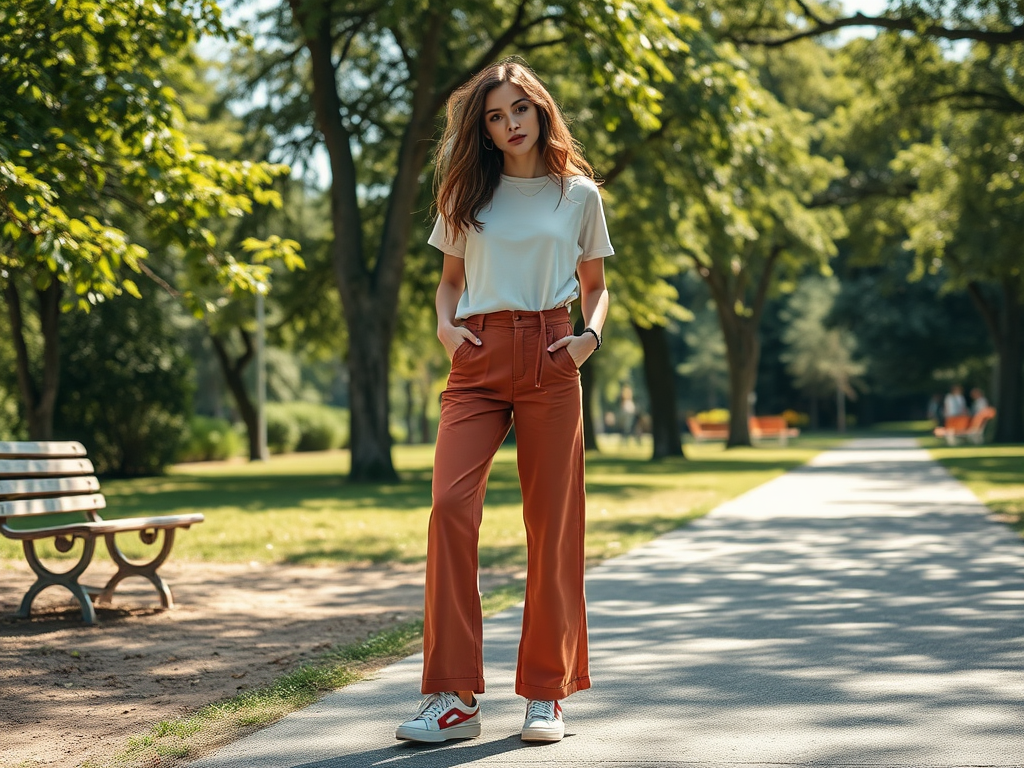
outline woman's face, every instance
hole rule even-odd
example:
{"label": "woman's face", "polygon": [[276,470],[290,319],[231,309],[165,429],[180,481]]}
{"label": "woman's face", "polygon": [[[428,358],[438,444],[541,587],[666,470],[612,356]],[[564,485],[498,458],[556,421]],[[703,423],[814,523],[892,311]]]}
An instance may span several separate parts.
{"label": "woman's face", "polygon": [[537,107],[520,87],[506,82],[491,90],[486,96],[484,108],[484,130],[496,147],[504,153],[516,156],[525,156],[535,150],[540,134],[539,116]]}

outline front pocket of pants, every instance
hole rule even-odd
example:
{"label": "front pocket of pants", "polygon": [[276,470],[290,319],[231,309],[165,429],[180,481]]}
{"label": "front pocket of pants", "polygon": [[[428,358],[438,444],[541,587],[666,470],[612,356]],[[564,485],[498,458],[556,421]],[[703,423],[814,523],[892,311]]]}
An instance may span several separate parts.
{"label": "front pocket of pants", "polygon": [[572,357],[567,348],[564,346],[555,351],[556,358],[563,358],[563,362],[573,373],[578,373],[579,369],[576,365],[575,361]]}
{"label": "front pocket of pants", "polygon": [[454,353],[451,360],[451,365],[454,366],[461,358],[466,350],[467,347],[475,346],[471,341],[465,340],[457,348]]}

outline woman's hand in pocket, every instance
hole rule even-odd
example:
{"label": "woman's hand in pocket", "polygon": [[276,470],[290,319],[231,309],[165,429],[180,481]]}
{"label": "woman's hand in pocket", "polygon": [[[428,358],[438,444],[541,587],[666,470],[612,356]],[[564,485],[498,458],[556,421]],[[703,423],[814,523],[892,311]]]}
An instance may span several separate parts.
{"label": "woman's hand in pocket", "polygon": [[577,368],[580,368],[585,361],[591,356],[596,349],[596,340],[589,332],[581,336],[569,335],[555,341],[548,347],[548,351],[553,353],[561,347],[565,347]]}
{"label": "woman's hand in pocket", "polygon": [[477,346],[482,344],[481,340],[466,327],[459,325],[447,324],[443,326],[439,325],[437,334],[450,360],[452,359],[460,346],[465,343],[471,343]]}

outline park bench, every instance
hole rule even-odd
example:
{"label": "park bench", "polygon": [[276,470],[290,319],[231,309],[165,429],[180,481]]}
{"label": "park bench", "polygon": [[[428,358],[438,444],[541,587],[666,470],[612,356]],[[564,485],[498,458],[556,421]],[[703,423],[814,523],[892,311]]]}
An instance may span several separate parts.
{"label": "park bench", "polygon": [[776,438],[781,445],[786,445],[788,438],[799,436],[800,432],[799,428],[789,426],[783,416],[752,416],[750,420],[750,430],[751,438],[755,440]]}
{"label": "park bench", "polygon": [[[109,603],[118,584],[129,576],[143,576],[155,586],[164,609],[173,607],[172,593],[157,571],[170,554],[176,530],[203,522],[204,516],[198,513],[147,517],[103,519],[99,512],[107,506],[83,446],[76,442],[0,442],[0,532],[7,538],[21,541],[27,561],[37,578],[23,597],[17,617],[28,618],[33,600],[48,586],[64,586],[78,599],[85,624],[96,624],[93,597],[97,604]],[[107,550],[117,566],[117,571],[102,588],[83,585],[78,581],[91,562],[99,536],[104,538]],[[42,563],[36,550],[36,542],[50,538],[59,552],[70,552],[76,538],[83,541],[83,550],[77,565],[64,572],[53,572]],[[132,562],[118,548],[115,536],[120,533],[137,532],[146,546],[157,543],[159,531],[163,531],[163,543],[155,557],[145,563]]]}
{"label": "park bench", "polygon": [[996,415],[996,408],[988,407],[981,410],[973,416],[965,415],[947,417],[943,426],[934,428],[933,434],[937,437],[944,438],[950,446],[955,446],[960,438],[965,438],[976,444],[981,444],[984,439],[984,432],[987,425]]}
{"label": "park bench", "polygon": [[[788,438],[798,436],[800,432],[799,428],[789,427],[783,416],[754,416],[749,421],[749,426],[751,438],[757,440],[774,438],[779,440],[780,444],[786,445]],[[729,433],[729,423],[719,423],[701,422],[689,416],[686,420],[689,431],[696,441],[727,440]]]}
{"label": "park bench", "polygon": [[693,439],[700,442],[707,441],[724,441],[728,439],[729,429],[728,423],[705,422],[699,421],[692,417],[687,417],[686,421],[688,429]]}

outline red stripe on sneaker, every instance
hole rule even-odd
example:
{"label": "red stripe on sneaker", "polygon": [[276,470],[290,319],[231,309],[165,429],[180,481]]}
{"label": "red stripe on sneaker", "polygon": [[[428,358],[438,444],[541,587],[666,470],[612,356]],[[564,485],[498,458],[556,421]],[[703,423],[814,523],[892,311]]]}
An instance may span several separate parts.
{"label": "red stripe on sneaker", "polygon": [[457,709],[451,709],[438,719],[438,724],[440,729],[445,729],[452,726],[466,721],[472,718],[475,713],[467,713]]}

